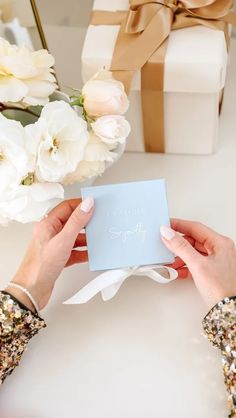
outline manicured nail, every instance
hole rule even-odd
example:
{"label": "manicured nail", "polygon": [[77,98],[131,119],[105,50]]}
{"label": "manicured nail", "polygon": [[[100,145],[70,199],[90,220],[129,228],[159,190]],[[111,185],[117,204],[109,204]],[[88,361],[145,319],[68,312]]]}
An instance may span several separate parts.
{"label": "manicured nail", "polygon": [[163,237],[167,240],[169,241],[169,240],[173,239],[175,235],[175,231],[174,230],[167,226],[161,226],[160,228],[160,232],[162,236]]}
{"label": "manicured nail", "polygon": [[94,199],[91,197],[87,197],[86,199],[81,202],[80,207],[81,211],[85,212],[86,213],[91,212],[89,211],[93,208],[94,204]]}

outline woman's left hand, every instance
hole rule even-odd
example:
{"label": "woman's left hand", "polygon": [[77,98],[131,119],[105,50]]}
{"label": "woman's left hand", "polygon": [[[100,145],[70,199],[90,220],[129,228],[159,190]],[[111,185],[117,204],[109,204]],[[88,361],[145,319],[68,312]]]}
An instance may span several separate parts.
{"label": "woman's left hand", "polygon": [[[44,308],[48,302],[56,281],[64,267],[72,265],[76,263],[82,263],[87,261],[87,251],[83,250],[77,250],[77,248],[86,246],[86,236],[81,231],[87,224],[91,218],[93,213],[94,202],[92,198],[87,198],[82,203],[80,199],[66,200],[53,209],[45,218],[35,225],[31,241],[28,249],[22,263],[12,281],[26,288],[34,297],[38,305],[40,310]],[[20,290],[10,287],[5,289],[27,306],[32,309],[31,303],[26,296]]]}

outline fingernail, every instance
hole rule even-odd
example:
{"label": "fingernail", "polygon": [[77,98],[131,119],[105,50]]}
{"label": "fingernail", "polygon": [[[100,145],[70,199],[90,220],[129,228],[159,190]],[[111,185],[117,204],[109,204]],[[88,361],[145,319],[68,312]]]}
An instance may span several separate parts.
{"label": "fingernail", "polygon": [[81,211],[85,212],[86,213],[91,212],[89,211],[93,208],[94,204],[94,199],[91,197],[87,197],[86,199],[81,202],[80,207]]}
{"label": "fingernail", "polygon": [[161,226],[160,228],[160,232],[162,236],[163,237],[167,240],[169,241],[170,240],[175,237],[175,231],[169,227],[167,226]]}

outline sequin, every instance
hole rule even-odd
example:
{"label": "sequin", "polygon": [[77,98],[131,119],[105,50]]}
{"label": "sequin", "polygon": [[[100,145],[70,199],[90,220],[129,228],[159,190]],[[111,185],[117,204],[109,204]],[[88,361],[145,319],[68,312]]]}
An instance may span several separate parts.
{"label": "sequin", "polygon": [[40,329],[45,327],[46,325],[43,319],[34,314],[29,310],[21,308],[21,306],[7,294],[0,292],[0,385],[4,381],[6,377],[12,373],[15,367],[19,365],[20,360],[26,348],[29,341]]}
{"label": "sequin", "polygon": [[222,362],[225,382],[228,393],[229,418],[236,418],[236,341],[236,297],[226,298],[213,307],[203,321],[203,326],[205,334],[212,344],[221,350],[222,356]]}
{"label": "sequin", "polygon": [[[12,296],[0,292],[0,385],[4,381],[6,377],[12,373],[14,369],[18,365],[30,339],[42,328],[46,327],[45,321],[28,310],[21,308],[17,302],[10,297]],[[212,344],[221,350],[224,375],[226,387],[228,392],[229,418],[236,418],[236,296],[230,298],[226,298],[214,307],[203,320],[203,326],[205,334]]]}

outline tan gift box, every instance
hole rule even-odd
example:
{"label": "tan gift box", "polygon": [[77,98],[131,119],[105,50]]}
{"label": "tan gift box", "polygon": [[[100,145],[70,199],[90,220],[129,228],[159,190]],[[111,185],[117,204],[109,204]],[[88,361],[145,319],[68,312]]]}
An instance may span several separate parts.
{"label": "tan gift box", "polygon": [[[188,154],[210,154],[216,150],[219,126],[219,104],[225,83],[228,56],[225,30],[213,29],[202,24],[196,25],[188,27],[170,31],[167,42],[165,54],[163,87],[164,97],[163,103],[164,149],[160,148],[161,137],[154,134],[143,135],[143,98],[141,92],[142,88],[141,84],[142,74],[140,70],[135,71],[132,80],[130,91],[130,106],[128,117],[132,127],[132,133],[127,143],[127,150],[142,152],[147,151]],[[102,68],[111,69],[116,44],[120,28],[120,24],[99,24],[99,18],[98,23],[89,25],[84,43],[82,55],[82,69],[83,81],[85,82],[98,70]],[[108,17],[118,15],[129,9],[130,5],[129,0],[95,0],[93,6],[94,14],[92,24],[96,18],[96,13],[103,15],[106,10]],[[155,103],[148,113],[147,129],[155,123],[161,123],[161,113]],[[134,60],[139,57],[141,53],[140,49],[136,48],[134,56]],[[107,18],[105,13],[104,23]],[[147,94],[154,93],[150,90]]]}

